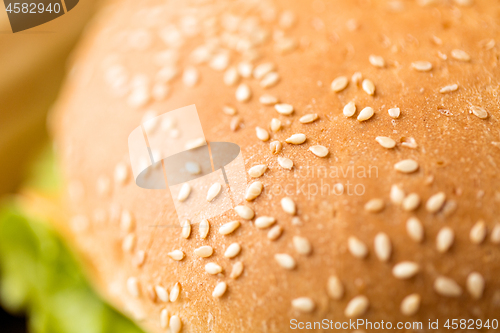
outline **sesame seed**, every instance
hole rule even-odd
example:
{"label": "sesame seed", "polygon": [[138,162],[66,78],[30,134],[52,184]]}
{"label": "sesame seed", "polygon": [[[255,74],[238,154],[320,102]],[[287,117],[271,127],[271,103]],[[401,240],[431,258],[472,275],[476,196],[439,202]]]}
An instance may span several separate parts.
{"label": "sesame seed", "polygon": [[265,75],[269,73],[275,69],[275,65],[271,63],[262,63],[264,64],[260,64],[254,69],[253,74],[254,78],[258,80],[262,79]]}
{"label": "sesame seed", "polygon": [[201,173],[201,165],[196,162],[187,162],[185,165],[185,167],[188,173],[192,175],[197,175]]}
{"label": "sesame seed", "polygon": [[256,135],[258,139],[262,141],[266,141],[269,140],[270,136],[268,132],[264,129],[260,127],[256,127]]}
{"label": "sesame seed", "polygon": [[453,92],[459,89],[457,84],[451,84],[453,85],[448,85],[440,89],[440,93],[446,93]]}
{"label": "sesame seed", "polygon": [[352,101],[349,102],[349,103],[344,106],[343,111],[344,116],[348,117],[352,117],[355,114],[356,110],[356,106],[354,102]]}
{"label": "sesame seed", "polygon": [[237,116],[236,116],[231,119],[230,126],[231,131],[235,132],[237,130],[240,128],[242,121],[241,117]]}
{"label": "sesame seed", "polygon": [[153,302],[157,302],[157,295],[153,286],[151,285],[147,285],[146,288],[146,294],[150,301],[151,300]]}
{"label": "sesame seed", "polygon": [[415,149],[417,148],[417,144],[415,139],[412,137],[404,137],[402,138],[401,139],[401,145],[408,148]]}
{"label": "sesame seed", "polygon": [[254,211],[250,207],[242,205],[239,205],[234,208],[234,209],[238,216],[239,216],[244,219],[249,220],[253,219],[253,218],[255,215]]}
{"label": "sesame seed", "polygon": [[385,67],[385,61],[383,57],[375,55],[371,55],[370,54],[369,59],[370,64],[376,67],[381,68]]}
{"label": "sesame seed", "polygon": [[133,230],[135,226],[135,221],[133,216],[132,213],[127,210],[123,210],[121,214],[120,223],[120,228],[122,231],[129,232]]}
{"label": "sesame seed", "polygon": [[131,234],[126,235],[124,238],[122,245],[122,250],[125,252],[131,252],[135,246],[136,242],[136,238],[135,234],[129,233]]}
{"label": "sesame seed", "polygon": [[207,193],[206,201],[210,202],[216,198],[221,191],[222,187],[222,186],[219,182],[212,184]]}
{"label": "sesame seed", "polygon": [[296,49],[297,45],[295,38],[291,38],[281,37],[275,41],[275,50],[283,54],[290,52]]}
{"label": "sesame seed", "polygon": [[202,246],[194,250],[194,254],[199,257],[204,258],[210,257],[213,253],[213,248],[210,246]]}
{"label": "sesame seed", "polygon": [[180,285],[177,281],[172,289],[169,296],[170,302],[175,302],[177,300],[180,293]]}
{"label": "sesame seed", "polygon": [[285,197],[281,199],[281,205],[283,210],[287,213],[293,215],[295,215],[296,211],[296,207],[295,203],[292,199],[288,197]]}
{"label": "sesame seed", "polygon": [[421,299],[420,295],[416,293],[407,296],[402,300],[400,308],[402,314],[408,316],[409,316],[413,315],[417,313],[420,307]]}
{"label": "sesame seed", "polygon": [[280,16],[279,19],[279,26],[284,29],[289,29],[292,27],[293,27],[297,20],[296,15],[295,13],[289,10],[285,10]]}
{"label": "sesame seed", "polygon": [[261,216],[255,219],[255,226],[260,229],[264,229],[269,227],[273,225],[276,221],[277,220],[273,217],[265,216]]}
{"label": "sesame seed", "polygon": [[239,81],[240,80],[240,76],[238,72],[235,67],[230,67],[230,68],[226,70],[224,74],[223,79],[224,84],[228,86],[232,86],[236,85]]}
{"label": "sesame seed", "polygon": [[444,227],[437,233],[436,244],[437,250],[442,253],[443,253],[449,250],[452,245],[454,241],[454,233],[452,229],[448,227]]}
{"label": "sesame seed", "polygon": [[368,309],[369,305],[369,301],[367,297],[362,295],[355,297],[349,301],[344,312],[344,315],[349,318],[358,317],[364,314]]}
{"label": "sesame seed", "polygon": [[258,178],[262,176],[265,172],[267,170],[267,166],[265,165],[256,165],[249,169],[248,173],[250,177],[254,178]]}
{"label": "sesame seed", "polygon": [[278,164],[282,167],[286,169],[292,170],[291,169],[293,166],[293,161],[285,157],[278,157]]}
{"label": "sesame seed", "polygon": [[250,100],[251,96],[251,92],[250,88],[247,84],[243,83],[237,87],[235,94],[236,100],[240,102],[246,102]]}
{"label": "sesame seed", "polygon": [[375,87],[374,83],[370,80],[368,79],[364,79],[362,83],[362,87],[365,92],[369,95],[373,96],[375,93]]}
{"label": "sesame seed", "polygon": [[189,220],[184,220],[181,224],[181,236],[186,239],[189,238],[191,231],[191,224]]}
{"label": "sesame seed", "polygon": [[129,175],[129,173],[128,168],[126,164],[121,162],[116,165],[114,173],[114,178],[115,182],[121,185],[124,185],[128,179]]}
{"label": "sesame seed", "polygon": [[250,78],[252,74],[253,70],[253,65],[252,63],[247,61],[243,61],[238,64],[238,71],[241,76],[245,78]]}
{"label": "sesame seed", "polygon": [[261,181],[256,181],[251,184],[248,187],[245,194],[245,198],[247,201],[251,201],[255,199],[261,194],[264,187]]}
{"label": "sesame seed", "polygon": [[270,127],[273,132],[276,132],[281,129],[281,121],[279,119],[273,118],[270,123]]}
{"label": "sesame seed", "polygon": [[193,139],[186,142],[184,147],[186,151],[187,150],[193,149],[204,145],[206,144],[205,138],[203,137],[198,137],[200,138]]}
{"label": "sesame seed", "polygon": [[296,134],[294,134],[285,140],[288,143],[297,145],[300,144],[304,143],[306,141],[306,137],[304,134],[300,133]]}
{"label": "sesame seed", "polygon": [[318,114],[307,114],[303,116],[299,119],[300,122],[304,124],[311,123],[317,120],[318,118]]}
{"label": "sesame seed", "polygon": [[412,65],[411,63],[412,68],[418,71],[425,72],[429,71],[433,68],[432,63],[431,63],[427,61],[415,61],[417,62],[412,62]]}
{"label": "sesame seed", "polygon": [[493,228],[491,234],[491,242],[495,244],[500,244],[500,224],[496,224]]}
{"label": "sesame seed", "polygon": [[434,290],[439,294],[443,296],[450,297],[457,297],[461,295],[462,294],[462,290],[460,286],[452,279],[447,277],[441,276],[437,278],[436,279],[434,283]]}
{"label": "sesame seed", "polygon": [[278,99],[277,97],[267,94],[263,94],[265,95],[260,96],[259,101],[261,104],[269,106],[277,104],[279,100]]}
{"label": "sesame seed", "polygon": [[457,60],[466,62],[470,61],[470,56],[465,51],[457,49],[455,49],[451,51],[451,57]]}
{"label": "sesame seed", "polygon": [[486,237],[487,233],[487,230],[486,225],[484,221],[480,220],[471,228],[469,236],[472,243],[477,244],[479,244],[483,242]]}
{"label": "sesame seed", "polygon": [[475,106],[471,106],[471,112],[476,116],[481,119],[486,119],[488,116],[488,112],[483,108]]}
{"label": "sesame seed", "polygon": [[352,75],[351,80],[354,85],[358,85],[361,82],[362,78],[362,73],[358,72],[356,72]]}
{"label": "sesame seed", "polygon": [[146,257],[146,252],[142,250],[138,250],[140,251],[137,251],[134,259],[134,264],[136,267],[140,267],[144,264]]}
{"label": "sesame seed", "polygon": [[282,253],[278,253],[280,254],[275,254],[274,259],[275,257],[276,262],[283,268],[290,270],[294,269],[296,267],[296,263],[294,259],[290,255]]}
{"label": "sesame seed", "polygon": [[357,119],[359,122],[368,120],[369,119],[374,115],[374,111],[373,108],[369,107],[365,107],[365,108],[361,110],[357,118]]}
{"label": "sesame seed", "polygon": [[177,68],[173,66],[166,66],[164,67],[163,67],[158,71],[156,75],[156,79],[161,82],[168,83],[178,76],[179,72]]}
{"label": "sesame seed", "polygon": [[394,148],[396,144],[395,140],[392,139],[388,137],[378,136],[377,138],[376,136],[376,141],[383,147],[389,149]]}
{"label": "sesame seed", "polygon": [[319,157],[326,157],[329,153],[329,151],[327,147],[320,145],[316,145],[309,147],[309,149],[308,150],[312,152],[315,155]]}
{"label": "sesame seed", "polygon": [[312,250],[312,248],[311,244],[307,238],[298,236],[294,236],[293,239],[293,244],[295,249],[299,254],[306,255],[310,254]]}
{"label": "sesame seed", "polygon": [[281,226],[277,225],[268,230],[267,237],[270,240],[275,240],[280,237],[283,231],[283,229]]}
{"label": "sesame seed", "polygon": [[185,255],[183,251],[179,250],[175,250],[173,251],[168,253],[168,256],[174,260],[179,261],[181,261],[184,257]]}
{"label": "sesame seed", "polygon": [[129,277],[126,284],[128,293],[132,296],[136,298],[139,297],[139,283],[137,278],[135,277]]}
{"label": "sesame seed", "polygon": [[411,159],[407,159],[399,162],[394,165],[395,170],[396,170],[403,173],[412,173],[418,170],[419,166],[417,162]]}
{"label": "sesame seed", "polygon": [[154,287],[154,292],[155,290],[156,295],[160,301],[165,302],[169,301],[168,300],[168,293],[166,289],[163,287],[158,285]]}
{"label": "sesame seed", "polygon": [[431,37],[433,42],[437,45],[441,45],[443,44],[441,39],[438,37],[434,35]]}
{"label": "sesame seed", "polygon": [[390,193],[390,198],[392,202],[393,203],[397,205],[403,204],[402,203],[405,197],[405,193],[402,188],[398,185],[394,184],[395,185],[392,185]]}
{"label": "sesame seed", "polygon": [[428,199],[426,203],[426,210],[431,213],[435,213],[439,211],[443,206],[445,202],[446,198],[446,196],[444,192],[440,192],[436,194],[435,194]]}
{"label": "sesame seed", "polygon": [[182,325],[181,319],[176,315],[171,315],[169,326],[171,333],[178,333],[181,331]]}
{"label": "sesame seed", "polygon": [[335,92],[339,92],[345,89],[347,86],[349,82],[348,78],[344,76],[341,76],[334,79],[331,84],[331,90]]}
{"label": "sesame seed", "polygon": [[377,198],[373,199],[372,199],[365,204],[364,209],[368,212],[375,213],[379,212],[384,209],[385,205],[383,199]]}
{"label": "sesame seed", "polygon": [[111,182],[109,178],[105,176],[100,176],[97,180],[97,193],[101,196],[105,196],[110,194],[111,190]]}
{"label": "sesame seed", "polygon": [[280,152],[282,148],[282,145],[280,141],[272,141],[270,144],[270,151],[274,154],[276,154]]}
{"label": "sesame seed", "polygon": [[222,267],[219,265],[215,263],[207,263],[205,266],[205,271],[209,274],[214,275],[218,274],[222,272]]}
{"label": "sesame seed", "polygon": [[390,108],[388,111],[389,116],[392,118],[397,119],[400,115],[400,108]]}
{"label": "sesame seed", "polygon": [[302,226],[302,222],[300,218],[296,216],[294,217],[292,217],[292,225],[301,226]]}
{"label": "sesame seed", "polygon": [[230,106],[223,106],[222,110],[225,114],[233,116],[236,115],[237,111],[234,107]]}
{"label": "sesame seed", "polygon": [[302,297],[292,300],[292,307],[297,310],[301,312],[309,313],[313,311],[315,307],[315,303],[314,302],[311,298],[307,297]]}
{"label": "sesame seed", "polygon": [[368,249],[367,247],[362,241],[355,237],[352,236],[348,238],[348,248],[350,252],[354,257],[361,258],[365,258],[368,254]]}
{"label": "sesame seed", "polygon": [[128,96],[127,101],[128,105],[134,108],[138,108],[143,106],[147,104],[150,100],[151,96],[149,91],[147,87],[142,85],[133,88],[131,94]]}
{"label": "sesame seed", "polygon": [[200,238],[205,239],[207,236],[209,232],[210,226],[209,221],[205,219],[203,219],[199,224],[199,230]]}
{"label": "sesame seed", "polygon": [[422,242],[424,239],[424,228],[420,222],[416,217],[410,217],[406,223],[406,231],[411,239],[418,243]]}
{"label": "sesame seed", "polygon": [[199,74],[198,70],[194,67],[186,67],[183,73],[182,80],[185,86],[190,87],[194,87],[198,82],[199,78]]}
{"label": "sesame seed", "polygon": [[281,114],[284,115],[290,115],[293,113],[294,109],[294,108],[292,105],[283,103],[279,103],[274,105],[276,111]]}
{"label": "sesame seed", "polygon": [[230,60],[228,54],[224,53],[220,53],[213,56],[209,63],[209,66],[213,69],[217,71],[221,71],[225,70],[228,66]]}
{"label": "sesame seed", "polygon": [[233,244],[229,245],[224,254],[225,257],[229,258],[233,258],[237,256],[240,252],[241,250],[241,246],[237,243],[231,243]]}
{"label": "sesame seed", "polygon": [[411,193],[407,196],[406,196],[402,204],[403,209],[406,211],[412,211],[416,209],[420,204],[420,196],[416,193]]}
{"label": "sesame seed", "polygon": [[330,276],[327,283],[327,292],[330,297],[335,300],[338,300],[342,298],[344,294],[344,288],[342,283],[338,277],[336,276]]}
{"label": "sesame seed", "polygon": [[225,293],[227,289],[227,284],[224,282],[219,282],[214,289],[212,295],[214,298],[218,298],[222,297]]}
{"label": "sesame seed", "polygon": [[485,285],[485,282],[483,277],[480,273],[474,272],[473,272],[469,274],[467,278],[466,285],[467,290],[471,295],[474,299],[479,299],[482,297]]}
{"label": "sesame seed", "polygon": [[236,279],[242,274],[243,270],[244,267],[242,262],[236,262],[233,266],[230,274],[230,278],[232,279]]}
{"label": "sesame seed", "polygon": [[236,220],[227,223],[223,225],[219,228],[219,233],[223,235],[227,235],[230,234],[236,230],[240,226],[240,222]]}
{"label": "sesame seed", "polygon": [[383,262],[388,261],[391,255],[392,249],[391,241],[390,240],[387,234],[380,232],[375,236],[374,241],[374,245],[375,253],[379,260]]}
{"label": "sesame seed", "polygon": [[265,75],[260,82],[260,86],[263,88],[269,88],[274,86],[279,82],[280,78],[279,74],[276,72],[270,72]]}
{"label": "sesame seed", "polygon": [[168,310],[166,309],[162,309],[160,313],[160,326],[162,329],[166,329],[169,323],[169,317]]}
{"label": "sesame seed", "polygon": [[406,261],[399,263],[394,266],[392,272],[394,276],[395,277],[399,279],[406,279],[410,278],[414,276],[419,272],[420,268],[418,264],[414,262]]}
{"label": "sesame seed", "polygon": [[443,60],[447,60],[448,58],[448,56],[440,51],[437,51],[437,53],[438,57],[442,59]]}

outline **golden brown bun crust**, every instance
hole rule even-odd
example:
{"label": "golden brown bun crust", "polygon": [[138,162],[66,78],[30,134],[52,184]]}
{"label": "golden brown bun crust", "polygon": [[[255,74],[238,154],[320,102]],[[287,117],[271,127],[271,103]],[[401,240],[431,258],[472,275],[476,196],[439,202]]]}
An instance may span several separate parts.
{"label": "golden brown bun crust", "polygon": [[[500,314],[499,247],[500,200],[499,69],[499,10],[497,1],[476,1],[464,7],[450,1],[317,1],[299,1],[216,3],[165,1],[128,1],[109,10],[88,34],[59,103],[54,125],[56,140],[69,189],[72,214],[88,218],[74,220],[73,241],[93,268],[92,276],[100,290],[121,309],[133,315],[149,332],[160,332],[160,310],[181,317],[183,332],[284,332],[290,329],[289,321],[348,320],[344,311],[354,296],[365,295],[370,307],[357,315],[372,321],[423,321],[459,318],[491,320]],[[178,222],[169,190],[148,190],[137,187],[130,175],[124,185],[113,181],[116,165],[128,162],[127,138],[149,109],[159,114],[196,103],[207,140],[235,142],[242,148],[247,170],[261,163],[269,168],[260,179],[266,190],[255,200],[246,204],[254,209],[256,216],[274,216],[284,233],[274,241],[267,239],[267,230],[261,230],[232,211],[210,220],[212,228],[206,240],[202,240],[195,225],[189,239],[180,238],[180,229],[153,227]],[[280,78],[276,85],[265,90],[255,78],[240,78],[252,90],[252,98],[246,103],[235,100],[236,87],[223,84],[224,71],[216,71],[207,64],[195,64],[188,55],[204,42],[229,52],[231,67],[259,53],[254,65],[272,61]],[[158,52],[169,49],[178,50],[179,60],[174,64],[181,74],[170,82],[168,97],[136,107],[130,106],[129,92],[118,93],[120,75],[109,74],[111,67],[124,75],[127,88],[133,75],[144,74],[152,81],[161,67],[156,64]],[[310,195],[294,191],[288,194],[297,205],[296,219],[284,212],[279,201],[286,195],[275,193],[272,186],[292,184],[294,190],[305,184],[347,184],[364,186],[364,195]],[[124,209],[134,216],[136,243],[128,253],[121,248],[126,234],[114,214]],[[422,203],[410,212],[390,199],[391,187],[396,184],[408,195],[416,192]],[[160,285],[170,291],[177,281],[181,286],[180,297],[174,302],[151,301],[148,289]],[[258,101],[265,92],[296,109],[291,116],[282,115]],[[407,232],[407,219],[416,216],[424,228],[424,241],[414,242]],[[263,142],[256,137],[255,126],[267,129],[272,118],[281,119],[282,129],[271,133],[271,140]],[[437,251],[437,235],[445,226],[454,231],[454,240],[448,250]],[[329,297],[327,285],[330,276],[338,276],[345,290],[340,300]],[[389,260],[383,261],[377,257],[387,247],[373,245],[376,234],[383,233],[389,238],[392,249]],[[441,283],[458,297],[440,296],[433,284],[442,275],[458,283],[460,290],[445,282]],[[349,237],[356,237],[369,248],[365,258],[355,258],[348,246]],[[357,71],[374,83],[376,90],[372,97],[350,78]],[[193,65],[199,72],[199,80],[193,88],[182,83],[182,70]],[[348,166],[377,169],[378,176],[341,176]],[[234,105],[243,125],[234,132],[229,128],[233,118],[221,112],[224,105]],[[299,175],[308,165],[310,169],[338,167],[339,176]],[[407,174],[394,170],[395,163],[409,158],[418,162],[418,171]],[[231,235],[221,236],[217,231],[219,225],[238,218],[243,225]],[[286,252],[297,261],[292,271],[279,267],[273,255]],[[248,43],[233,43],[237,35],[266,40],[241,54],[230,47],[245,49]],[[430,197],[443,191],[447,199],[435,214],[425,207]],[[313,247],[309,256],[298,253],[293,242],[294,236],[305,237]],[[294,309],[292,300],[306,296],[316,305],[312,312]],[[407,273],[415,266],[398,266],[402,274],[413,275],[406,279],[394,277],[393,268],[405,260],[419,265],[416,274]],[[234,260],[223,257],[224,249],[233,242],[241,243],[242,251]],[[192,251],[205,244],[215,248],[214,256],[204,259],[196,258]],[[401,303],[410,293],[421,299],[421,306],[405,306],[410,315],[402,314]],[[349,78],[349,85],[338,93],[329,86],[340,75]],[[378,213],[366,211],[365,204],[373,199],[382,199],[385,207]],[[218,277],[205,273],[204,264],[214,261],[224,268]],[[284,143],[293,133],[304,133],[308,140],[299,146]],[[318,158],[307,148],[318,144],[330,149],[328,157]],[[234,262],[243,261],[245,272],[237,279],[229,278]],[[199,22],[204,25],[192,34],[180,32],[182,23]],[[355,117],[368,105],[376,112],[368,121],[359,122]],[[227,293],[218,299],[211,296],[217,282],[227,282]],[[95,190],[102,176],[112,181],[111,193]],[[388,136],[398,143],[391,149],[383,148],[374,138]],[[344,117],[342,108],[352,100],[358,107],[354,117]],[[269,151],[269,141],[281,140],[284,149],[276,156]],[[291,158],[295,167],[290,171],[278,165],[277,156]],[[166,253],[179,248],[187,255],[182,261],[173,261]],[[299,123],[300,116],[314,112],[320,117],[312,123]],[[469,231],[482,219],[486,228],[485,240],[479,223],[472,242]],[[140,250],[146,252],[146,260],[139,268],[133,263]],[[488,112],[485,120],[470,112],[476,106]],[[135,298],[127,288],[127,279],[133,294],[134,278],[138,279],[139,295]],[[400,107],[400,118],[391,119],[388,109]],[[429,64],[411,64],[419,60],[432,63],[431,71],[416,70]],[[459,90],[439,93],[443,87],[457,84]],[[164,35],[170,46],[159,37],[159,29],[169,26]],[[441,234],[440,246],[446,248],[446,234]],[[370,55],[383,57],[384,68],[375,66],[381,60]],[[244,20],[230,19],[229,13],[242,16]]]}

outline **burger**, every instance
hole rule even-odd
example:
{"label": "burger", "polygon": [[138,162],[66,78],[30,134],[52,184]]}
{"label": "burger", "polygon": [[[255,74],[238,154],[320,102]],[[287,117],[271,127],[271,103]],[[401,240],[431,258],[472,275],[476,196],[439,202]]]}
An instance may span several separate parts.
{"label": "burger", "polygon": [[[71,251],[76,262],[60,270],[49,263],[53,244],[40,251],[57,288],[73,275],[73,265],[82,271],[77,278],[126,317],[103,305],[111,319],[71,321],[61,331],[98,331],[95,325],[118,318],[129,329],[139,327],[146,332],[263,332],[316,331],[369,332],[379,330],[418,332],[475,329],[485,331],[498,329],[500,294],[497,263],[500,258],[500,133],[498,123],[499,97],[499,7],[495,1],[444,0],[394,1],[140,1],[123,0],[108,5],[92,24],[78,47],[57,103],[48,120],[60,184],[51,194],[27,187],[20,199],[24,210],[47,221]],[[57,317],[78,306],[85,307],[85,297],[69,294],[59,300],[74,304],[57,312]],[[216,142],[227,142],[219,152],[233,156],[218,164]],[[142,182],[152,175],[159,175],[151,187]],[[230,167],[235,155],[241,159],[241,168]],[[183,118],[194,105],[197,118]],[[238,147],[237,154],[228,154],[228,147]],[[177,176],[169,177],[171,165]]]}

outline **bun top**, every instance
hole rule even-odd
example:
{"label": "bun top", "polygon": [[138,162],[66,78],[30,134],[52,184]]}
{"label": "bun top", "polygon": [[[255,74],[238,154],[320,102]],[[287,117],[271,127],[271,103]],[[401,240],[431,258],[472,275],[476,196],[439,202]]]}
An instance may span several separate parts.
{"label": "bun top", "polygon": [[[68,188],[71,215],[69,236],[85,257],[97,287],[121,310],[131,314],[150,332],[183,330],[187,332],[283,332],[289,330],[293,321],[318,321],[324,318],[340,322],[359,317],[373,321],[423,321],[453,318],[494,318],[500,304],[499,258],[500,134],[498,123],[499,92],[498,5],[493,1],[317,1],[265,1],[125,1],[104,11],[82,44],[52,122]],[[178,225],[174,201],[190,205],[189,196],[175,194],[168,189],[150,190],[136,187],[130,167],[127,142],[129,134],[148,118],[195,103],[207,141],[224,141],[239,144],[248,175],[244,201],[218,217]],[[208,194],[209,187],[192,187],[190,194]]]}

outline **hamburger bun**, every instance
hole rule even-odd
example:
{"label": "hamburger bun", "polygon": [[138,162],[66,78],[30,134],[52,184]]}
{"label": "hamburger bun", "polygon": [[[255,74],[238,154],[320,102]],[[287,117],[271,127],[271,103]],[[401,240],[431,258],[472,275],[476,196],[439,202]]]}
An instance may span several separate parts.
{"label": "hamburger bun", "polygon": [[[500,133],[498,123],[499,97],[498,4],[494,1],[213,1],[122,1],[108,8],[87,32],[50,122],[67,186],[68,223],[64,232],[84,259],[96,288],[116,307],[133,317],[147,332],[281,332],[324,319],[340,322],[361,319],[376,322],[422,322],[425,331],[429,321],[439,320],[440,331],[447,319],[494,320],[500,310],[499,252],[500,234]],[[206,140],[232,142],[240,146],[247,172],[246,187],[260,181],[264,188],[237,205],[249,207],[232,209],[209,220],[209,233],[202,221],[192,221],[188,239],[183,228],[166,228],[179,223],[170,189],[146,190],[135,185],[128,154],[128,135],[146,119],[195,103]],[[239,227],[229,234],[220,234],[220,226],[239,220]]]}

